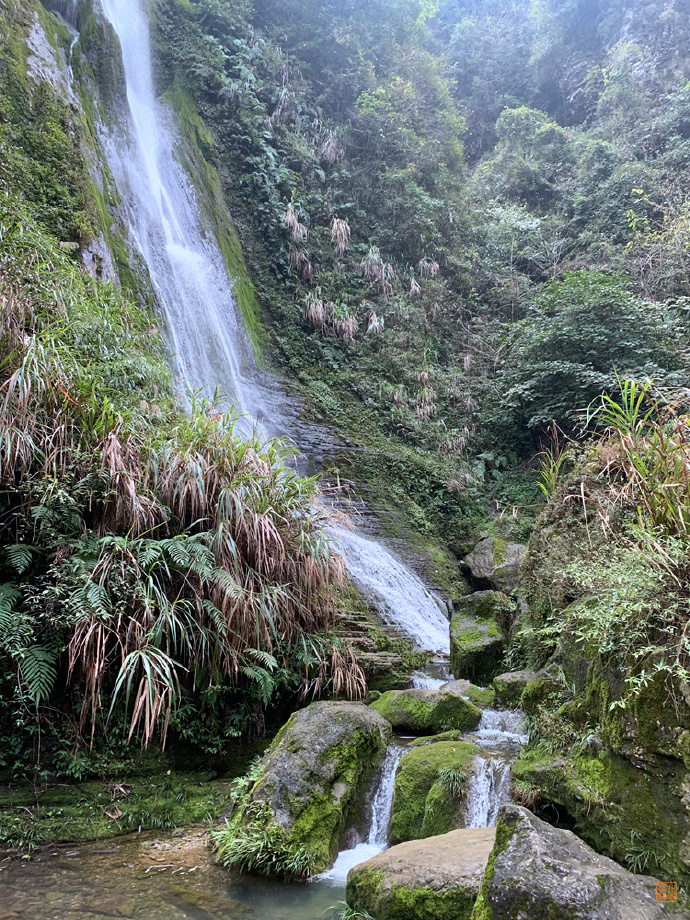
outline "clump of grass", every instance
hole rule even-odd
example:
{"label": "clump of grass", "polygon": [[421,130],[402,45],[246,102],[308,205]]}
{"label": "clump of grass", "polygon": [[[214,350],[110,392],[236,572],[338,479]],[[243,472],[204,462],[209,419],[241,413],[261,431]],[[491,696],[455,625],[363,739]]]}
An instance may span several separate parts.
{"label": "clump of grass", "polygon": [[269,810],[264,803],[254,803],[247,808],[251,815],[251,820],[245,827],[236,827],[228,825],[214,835],[214,843],[219,860],[224,867],[245,871],[291,878],[309,877],[313,872],[314,862],[313,857],[304,846],[296,846],[291,843],[285,830],[272,821]]}
{"label": "clump of grass", "polygon": [[452,767],[450,768],[441,768],[438,772],[438,781],[456,798],[463,798],[467,776],[464,770],[459,767]]}

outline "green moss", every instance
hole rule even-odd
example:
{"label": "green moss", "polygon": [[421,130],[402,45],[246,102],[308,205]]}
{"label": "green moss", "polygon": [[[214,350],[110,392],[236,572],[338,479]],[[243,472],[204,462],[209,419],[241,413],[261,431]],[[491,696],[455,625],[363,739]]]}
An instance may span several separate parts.
{"label": "green moss", "polygon": [[473,897],[471,893],[458,887],[439,892],[427,886],[417,886],[411,889],[401,885],[393,885],[389,888],[383,886],[384,874],[378,869],[363,867],[358,869],[348,880],[347,889],[347,901],[349,906],[356,910],[367,911],[375,916],[377,920],[469,920],[472,911]]}
{"label": "green moss", "polygon": [[413,740],[408,744],[408,747],[412,748],[425,745],[438,743],[444,741],[458,741],[462,740],[463,731],[455,730],[450,730],[437,735],[420,737]]}
{"label": "green moss", "polygon": [[495,862],[498,856],[507,848],[515,831],[515,826],[499,818],[496,829],[496,835],[493,849],[486,868],[482,885],[471,915],[471,920],[493,920],[494,915],[488,894],[488,887],[493,878]]}
{"label": "green moss", "polygon": [[452,618],[450,629],[450,647],[452,671],[456,678],[466,679],[476,684],[487,685],[503,668],[504,644],[501,630],[493,620],[473,620],[460,613]]}
{"label": "green moss", "polygon": [[[401,759],[395,780],[391,829],[391,840],[393,844],[446,832],[462,825],[464,789],[466,785],[472,760],[481,752],[476,746],[465,742],[443,741],[432,745],[413,748]],[[438,782],[442,779],[441,771],[453,771],[458,778],[463,777],[461,794],[448,797],[443,794]],[[444,811],[439,810],[442,799],[444,804]]]}
{"label": "green moss", "polygon": [[378,712],[397,729],[414,733],[436,733],[451,729],[470,730],[475,729],[481,718],[481,712],[474,704],[451,692],[434,692],[415,690],[392,690],[385,693],[370,706]]}
{"label": "green moss", "polygon": [[232,774],[217,780],[213,774],[171,771],[139,777],[125,776],[107,783],[95,781],[49,787],[34,791],[0,788],[0,846],[30,847],[39,843],[81,842],[101,839],[140,829],[170,828],[219,818],[233,804],[234,792]]}
{"label": "green moss", "polygon": [[513,777],[538,789],[542,806],[550,804],[567,824],[577,822],[578,834],[595,849],[634,869],[642,865],[654,874],[686,883],[690,878],[690,870],[679,856],[690,829],[690,819],[683,804],[683,790],[687,775],[681,765],[668,759],[651,771],[641,769],[613,752],[604,750],[596,756],[583,754],[555,757],[537,748],[524,751],[513,767]]}

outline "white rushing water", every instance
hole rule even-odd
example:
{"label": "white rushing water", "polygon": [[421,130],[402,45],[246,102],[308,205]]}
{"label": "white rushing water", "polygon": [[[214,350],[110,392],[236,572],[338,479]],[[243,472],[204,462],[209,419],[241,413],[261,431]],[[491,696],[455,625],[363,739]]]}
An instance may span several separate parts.
{"label": "white rushing water", "polygon": [[[213,234],[203,223],[194,188],[174,155],[175,129],[170,111],[156,99],[153,86],[148,18],[138,0],[102,0],[104,11],[121,41],[132,125],[129,136],[117,129],[102,136],[107,159],[122,198],[132,244],[143,258],[164,317],[172,362],[182,389],[202,390],[210,396],[218,386],[233,404],[269,435],[291,436],[289,420],[295,409],[280,412],[281,395],[270,382],[262,381],[235,299],[222,254]],[[405,632],[423,649],[449,652],[448,621],[438,602],[419,579],[378,540],[336,526],[333,537],[355,583],[379,608],[384,619]]]}
{"label": "white rushing water", "polygon": [[500,756],[476,756],[472,762],[468,788],[465,815],[465,826],[471,828],[490,827],[496,824],[499,807],[510,802],[510,788],[511,766],[510,761]]}
{"label": "white rushing water", "polygon": [[407,748],[402,745],[391,743],[388,748],[381,768],[377,786],[371,805],[371,821],[367,841],[340,852],[332,868],[318,876],[319,879],[338,883],[344,882],[350,869],[354,866],[362,863],[386,849],[388,845],[393,799],[395,776],[398,765]]}
{"label": "white rushing water", "polygon": [[518,710],[503,710],[483,709],[480,724],[475,731],[467,734],[466,738],[486,750],[483,754],[474,758],[470,770],[465,812],[465,826],[477,828],[496,825],[499,807],[510,802],[511,766],[528,737],[524,732],[524,714]]}

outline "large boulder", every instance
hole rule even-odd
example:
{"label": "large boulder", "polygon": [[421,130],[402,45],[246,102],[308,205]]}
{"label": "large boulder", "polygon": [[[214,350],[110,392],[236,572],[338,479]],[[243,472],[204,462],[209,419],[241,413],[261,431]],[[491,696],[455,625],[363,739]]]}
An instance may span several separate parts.
{"label": "large boulder", "polygon": [[479,748],[473,744],[460,741],[441,741],[434,744],[424,745],[413,748],[403,756],[398,767],[395,780],[391,822],[391,843],[396,844],[407,840],[420,839],[448,832],[464,825],[465,803],[473,758],[481,753]]}
{"label": "large boulder", "polygon": [[453,692],[458,694],[469,700],[475,705],[481,708],[490,708],[494,706],[496,699],[496,690],[492,687],[480,687],[464,679],[458,679],[443,684],[439,689],[444,692]]}
{"label": "large boulder", "polygon": [[632,860],[673,878],[685,886],[690,875],[690,774],[681,763],[671,758],[650,763],[646,770],[602,746],[595,740],[586,750],[550,754],[540,746],[524,750],[512,768],[514,788],[523,803],[530,805],[538,801],[552,813],[577,826],[579,836],[605,854],[621,862]]}
{"label": "large boulder", "polygon": [[491,587],[508,594],[514,594],[518,592],[520,586],[519,571],[520,565],[526,554],[526,547],[520,544],[508,543],[500,538],[488,537],[479,542],[464,560],[471,573],[474,580],[481,586]]}
{"label": "large boulder", "polygon": [[536,677],[535,671],[527,670],[522,670],[518,671],[508,672],[496,676],[493,680],[493,687],[495,691],[499,702],[504,706],[511,708],[515,708],[520,705],[521,699],[523,692],[529,683],[534,681]]}
{"label": "large boulder", "polygon": [[495,828],[457,830],[425,840],[400,844],[353,868],[348,875],[346,895],[348,905],[356,910],[367,911],[379,920],[469,920],[474,902],[478,895],[495,837]]}
{"label": "large boulder", "polygon": [[380,762],[391,736],[391,727],[376,711],[362,704],[347,702],[317,702],[294,714],[281,730],[251,777],[253,781],[241,798],[227,826],[216,838],[219,859],[225,866],[287,876],[304,876],[320,872],[332,863],[344,830],[356,816],[372,773]]}
{"label": "large boulder", "polygon": [[481,710],[458,692],[424,689],[407,689],[384,692],[371,706],[397,730],[414,734],[434,734],[453,729],[470,731],[476,728],[481,718]]}
{"label": "large boulder", "polygon": [[520,806],[510,805],[500,809],[495,843],[480,894],[473,911],[472,920],[600,920],[661,920],[665,918],[689,918],[690,912],[671,904],[662,905],[656,901],[657,879],[634,875],[611,860],[598,854],[569,831],[553,828]]}
{"label": "large boulder", "polygon": [[468,680],[476,684],[487,684],[502,671],[505,647],[504,636],[508,631],[516,609],[515,603],[505,594],[495,591],[481,591],[465,597],[456,603],[456,611],[451,621],[450,632],[450,645],[451,667],[455,678]]}

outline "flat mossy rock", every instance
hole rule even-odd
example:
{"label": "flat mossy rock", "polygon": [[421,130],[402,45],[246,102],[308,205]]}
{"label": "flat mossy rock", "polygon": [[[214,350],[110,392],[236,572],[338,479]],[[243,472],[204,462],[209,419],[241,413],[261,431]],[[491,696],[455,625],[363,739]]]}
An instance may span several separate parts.
{"label": "flat mossy rock", "polygon": [[370,705],[397,730],[414,734],[433,734],[452,729],[470,731],[476,728],[481,718],[481,711],[472,703],[457,692],[416,688],[403,690],[390,690]]}
{"label": "flat mossy rock", "polygon": [[647,860],[649,867],[686,886],[690,886],[690,774],[682,763],[670,758],[659,758],[643,769],[605,748],[595,753],[570,753],[564,756],[547,755],[537,747],[524,751],[513,765],[512,777],[518,791],[522,788],[561,820],[577,826],[580,836],[599,851],[623,863],[640,853]]}
{"label": "flat mossy rock", "polygon": [[487,585],[509,594],[517,593],[520,587],[520,566],[526,554],[526,548],[523,544],[508,543],[500,538],[488,537],[479,542],[463,560],[477,583]]}
{"label": "flat mossy rock", "polygon": [[[292,715],[262,759],[259,769],[259,778],[241,800],[220,840],[220,852],[228,852],[228,846],[240,834],[246,842],[256,825],[258,841],[265,830],[277,827],[282,830],[282,844],[286,853],[300,851],[309,855],[311,872],[317,873],[329,866],[337,852],[341,836],[361,805],[369,779],[381,760],[391,737],[391,726],[373,709],[363,704],[348,702],[316,702]],[[240,865],[235,860],[225,858],[225,865]]]}
{"label": "flat mossy rock", "polygon": [[419,737],[414,739],[408,743],[408,747],[411,748],[438,743],[444,741],[461,741],[463,736],[463,732],[456,730],[451,730],[436,735]]}
{"label": "flat mossy rock", "polygon": [[521,671],[507,672],[496,676],[493,680],[493,685],[499,701],[502,705],[511,708],[515,708],[520,705],[523,692],[528,684],[534,681],[536,676],[535,672],[528,670],[519,670]]}
{"label": "flat mossy rock", "polygon": [[[440,741],[436,743],[413,748],[403,756],[398,767],[395,779],[391,823],[391,843],[396,844],[404,841],[420,839],[444,833],[463,826],[464,820],[466,792],[473,758],[482,754],[476,745],[460,741]],[[449,777],[453,777],[459,789],[451,791]]]}
{"label": "flat mossy rock", "polygon": [[656,902],[656,879],[630,873],[611,860],[595,852],[570,831],[553,828],[520,806],[508,805],[500,808],[494,848],[489,861],[480,895],[475,904],[471,920],[615,920],[661,920],[666,917],[689,918],[690,912],[673,905],[663,905]]}
{"label": "flat mossy rock", "polygon": [[425,840],[402,843],[353,868],[348,875],[346,895],[348,905],[356,910],[367,911],[378,920],[469,920],[474,903],[478,895],[495,838],[495,828],[457,830]]}
{"label": "flat mossy rock", "polygon": [[464,679],[458,679],[442,685],[439,689],[442,691],[448,691],[457,693],[469,700],[475,705],[481,708],[490,708],[494,706],[496,698],[496,693],[493,687],[480,687]]}

